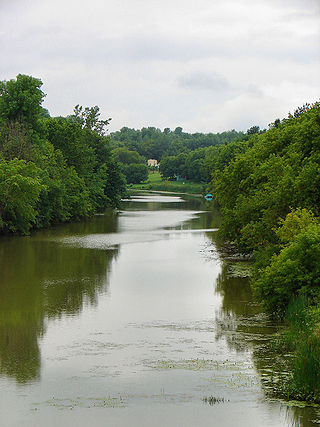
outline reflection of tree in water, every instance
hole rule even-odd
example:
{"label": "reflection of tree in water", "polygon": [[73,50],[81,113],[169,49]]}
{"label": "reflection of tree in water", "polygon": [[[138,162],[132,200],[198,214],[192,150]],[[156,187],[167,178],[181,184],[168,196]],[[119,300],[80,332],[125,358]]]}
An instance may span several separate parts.
{"label": "reflection of tree in water", "polygon": [[222,269],[217,279],[216,290],[223,298],[221,308],[216,314],[216,319],[218,330],[216,338],[219,339],[223,337],[231,350],[242,351],[247,351],[255,343],[266,340],[265,336],[270,334],[270,329],[273,325],[261,314],[261,308],[256,304],[253,301],[248,277],[232,277],[230,274],[230,267],[235,264],[228,262],[223,262]]}
{"label": "reflection of tree in water", "polygon": [[[266,395],[271,398],[275,398],[280,397],[274,391],[274,386],[272,382],[275,376],[283,375],[287,370],[289,355],[279,351],[275,345],[277,337],[277,333],[283,326],[270,320],[263,314],[260,306],[253,303],[249,280],[248,278],[234,277],[230,276],[230,267],[234,264],[230,261],[223,263],[221,272],[217,279],[216,290],[222,297],[222,305],[220,311],[216,313],[217,329],[216,339],[224,339],[230,349],[238,352],[247,351],[251,351],[254,365],[260,375],[262,387]],[[319,415],[314,408],[301,408],[292,406],[286,409],[287,415],[288,425],[293,426],[311,427],[315,424],[309,420],[319,419]]]}
{"label": "reflection of tree in water", "polygon": [[316,408],[310,407],[301,408],[297,406],[290,406],[292,407],[287,407],[286,411],[287,425],[294,427],[314,427],[315,425],[319,425],[319,416],[320,416],[319,412]]}
{"label": "reflection of tree in water", "polygon": [[64,237],[65,236],[83,235],[99,233],[115,233],[118,228],[118,212],[110,210],[106,214],[96,215],[90,218],[86,219],[82,219],[81,222],[75,222],[64,224],[57,225],[45,230],[38,230],[34,238],[40,238],[44,236],[46,238],[51,237],[55,238],[60,236]]}
{"label": "reflection of tree in water", "polygon": [[40,373],[40,353],[38,339],[44,334],[46,318],[60,317],[64,314],[75,314],[80,312],[85,304],[96,304],[99,293],[107,290],[109,273],[112,260],[117,254],[117,249],[105,251],[88,249],[66,247],[49,240],[25,237],[2,239],[0,243],[0,374],[15,378],[19,384],[39,379]]}
{"label": "reflection of tree in water", "polygon": [[255,304],[253,304],[252,294],[248,277],[235,277],[230,274],[230,269],[231,263],[224,262],[221,271],[218,276],[216,284],[216,290],[223,298],[221,310],[225,314],[231,316],[252,316],[260,312],[262,310]]}
{"label": "reflection of tree in water", "polygon": [[54,251],[55,260],[52,261],[50,251],[45,255],[44,264],[47,268],[43,275],[43,303],[46,315],[50,318],[60,316],[64,314],[75,314],[81,311],[84,304],[96,305],[98,301],[98,296],[101,291],[105,292],[108,286],[107,279],[110,271],[112,259],[117,255],[118,249],[114,249],[106,251],[89,249],[64,247]]}

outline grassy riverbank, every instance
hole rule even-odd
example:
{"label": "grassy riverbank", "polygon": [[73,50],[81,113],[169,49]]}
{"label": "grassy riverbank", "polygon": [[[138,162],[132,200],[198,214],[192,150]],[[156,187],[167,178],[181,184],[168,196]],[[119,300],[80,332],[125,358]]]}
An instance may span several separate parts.
{"label": "grassy riverbank", "polygon": [[128,189],[139,190],[143,190],[164,191],[184,193],[199,194],[203,194],[205,190],[205,186],[200,183],[196,183],[188,181],[173,181],[163,180],[158,170],[153,172],[149,172],[148,179],[144,183],[138,184],[134,184],[128,185]]}
{"label": "grassy riverbank", "polygon": [[301,407],[320,403],[320,309],[312,304],[307,298],[299,297],[290,302],[285,318],[286,326],[272,345],[272,351],[277,362],[271,377],[267,381],[267,389],[272,391],[274,395],[288,400],[301,401]]}
{"label": "grassy riverbank", "polygon": [[291,377],[283,388],[290,398],[300,399],[320,403],[320,321],[320,307],[310,306],[308,299],[301,297],[293,301],[288,308],[286,317],[289,327],[285,335],[285,343],[287,348],[295,353],[290,367]]}

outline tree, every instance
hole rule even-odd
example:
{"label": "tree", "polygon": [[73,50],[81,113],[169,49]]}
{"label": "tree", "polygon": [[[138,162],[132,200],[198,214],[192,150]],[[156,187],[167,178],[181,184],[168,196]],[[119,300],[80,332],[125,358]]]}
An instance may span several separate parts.
{"label": "tree", "polygon": [[99,119],[100,115],[100,110],[98,106],[90,107],[86,107],[84,108],[78,104],[74,109],[74,116],[76,120],[81,126],[82,128],[97,132],[100,136],[105,134],[106,130],[105,128],[110,122],[113,119],[111,118],[104,120]]}
{"label": "tree", "polygon": [[125,147],[120,147],[122,148],[117,148],[113,150],[113,155],[115,159],[121,163],[128,165],[133,163],[138,164],[144,164],[146,163],[146,159],[138,153],[135,151],[129,150],[129,149]]}
{"label": "tree", "polygon": [[[320,103],[315,103],[313,107],[285,120],[277,127],[273,127],[264,133],[251,136],[242,148],[223,170],[217,171],[211,170],[213,178],[211,184],[217,200],[221,206],[224,216],[224,222],[220,229],[228,239],[235,241],[243,251],[250,252],[279,242],[274,230],[281,218],[285,218],[292,208],[304,208],[312,211],[315,215],[319,215],[320,211]],[[216,165],[216,157],[212,156],[212,165]]]}
{"label": "tree", "polygon": [[250,127],[247,131],[247,135],[249,135],[258,134],[260,130],[259,126],[254,126]]}
{"label": "tree", "polygon": [[180,136],[182,135],[183,128],[181,127],[176,127],[174,131],[174,134]]}
{"label": "tree", "polygon": [[20,159],[24,159],[28,161],[33,158],[33,153],[32,140],[27,128],[26,124],[21,121],[17,120],[13,120],[11,121],[5,121],[0,127],[0,156],[7,160],[11,160],[15,158]]}
{"label": "tree", "polygon": [[[14,232],[27,233],[31,227],[39,228],[49,226],[54,223],[69,221],[90,215],[102,211],[108,206],[117,207],[125,189],[125,179],[111,153],[110,139],[104,135],[104,128],[111,119],[100,120],[99,107],[86,108],[76,107],[74,116],[51,118],[48,112],[41,105],[44,95],[41,89],[42,81],[29,76],[18,75],[16,80],[0,82],[0,234],[10,231]],[[140,159],[138,154],[134,153],[135,157]]]}
{"label": "tree", "polygon": [[103,188],[104,193],[107,202],[109,206],[114,207],[118,207],[121,197],[125,194],[126,188],[126,182],[125,177],[122,173],[120,169],[120,164],[111,157],[110,161],[102,166],[105,171],[105,175],[107,178]]}
{"label": "tree", "polygon": [[185,162],[185,172],[186,178],[192,181],[197,182],[202,182],[206,181],[206,171],[204,165],[204,161],[207,149],[205,148],[200,148],[190,152],[187,156]]}
{"label": "tree", "polygon": [[320,294],[320,285],[319,281],[320,273],[320,225],[310,225],[294,236],[292,242],[285,247],[278,255],[274,255],[271,259],[270,265],[259,271],[259,275],[254,284],[254,290],[256,295],[264,304],[268,312],[277,315],[283,315],[290,301],[299,296],[303,296],[318,301]]}
{"label": "tree", "polygon": [[87,134],[80,126],[79,123],[76,122],[67,118],[59,117],[51,118],[46,121],[48,139],[53,145],[57,149],[61,150],[68,166],[73,166],[79,175],[85,179],[88,179],[93,173],[96,161],[95,155],[95,151],[88,143],[86,138]]}
{"label": "tree", "polygon": [[126,178],[127,184],[135,184],[140,183],[146,180],[148,176],[148,169],[145,158],[141,156],[135,151],[128,150],[126,147],[120,147],[113,150],[114,159],[118,161],[120,165],[120,169]]}
{"label": "tree", "polygon": [[92,214],[94,211],[88,188],[83,178],[79,177],[74,167],[68,167],[66,160],[60,150],[56,150],[50,142],[46,141],[42,146],[35,151],[35,161],[40,170],[39,175],[41,182],[46,184],[41,190],[36,206],[36,217],[35,226],[38,228],[47,227],[53,224],[74,220]]}
{"label": "tree", "polygon": [[35,221],[36,215],[35,207],[41,191],[44,187],[39,176],[40,170],[31,162],[27,163],[23,160],[14,159],[10,161],[0,160],[0,192],[1,196],[0,201],[0,232],[6,231],[19,232],[26,234],[29,230],[31,226]]}
{"label": "tree", "polygon": [[186,164],[187,154],[183,153],[181,153],[177,156],[167,156],[162,158],[160,165],[159,171],[163,178],[173,180],[177,177],[175,176],[181,176],[185,177],[186,175]]}
{"label": "tree", "polygon": [[0,83],[0,119],[4,120],[13,121],[17,120],[25,123],[35,130],[40,130],[40,119],[43,113],[41,104],[45,96],[41,89],[42,84],[42,80],[29,76],[20,74],[16,76],[16,80],[2,81]]}
{"label": "tree", "polygon": [[131,163],[126,165],[124,163],[121,167],[121,169],[122,173],[126,176],[127,183],[130,184],[137,184],[147,180],[148,176],[148,169],[146,165],[144,164]]}

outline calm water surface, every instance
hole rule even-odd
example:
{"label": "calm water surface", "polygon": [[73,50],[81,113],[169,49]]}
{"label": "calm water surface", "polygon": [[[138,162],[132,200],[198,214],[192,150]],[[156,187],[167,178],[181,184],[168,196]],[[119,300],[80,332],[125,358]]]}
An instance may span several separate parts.
{"label": "calm water surface", "polygon": [[1,238],[0,246],[0,426],[289,426],[294,425],[311,426],[319,416],[316,409],[291,407],[269,395],[264,380],[272,369],[275,357],[269,345],[278,326],[271,324],[252,301],[247,279],[234,276],[234,266],[220,250],[215,238],[220,219],[214,213],[205,211],[199,200],[150,194],[136,196],[130,201],[125,201],[120,212],[97,216],[86,222],[68,225],[36,233],[31,237]]}

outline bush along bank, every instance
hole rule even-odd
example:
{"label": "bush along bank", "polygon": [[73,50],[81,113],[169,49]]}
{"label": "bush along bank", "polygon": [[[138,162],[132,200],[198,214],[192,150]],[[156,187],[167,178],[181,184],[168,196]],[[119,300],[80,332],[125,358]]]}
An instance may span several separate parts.
{"label": "bush along bank", "polygon": [[283,381],[278,384],[278,392],[292,398],[320,402],[320,380],[319,376],[320,344],[319,321],[320,286],[320,227],[319,222],[320,210],[320,104],[316,103],[301,107],[281,121],[277,119],[265,133],[253,136],[246,141],[241,142],[241,149],[229,158],[228,162],[219,167],[218,162],[213,157],[207,166],[218,165],[211,168],[211,190],[221,208],[224,220],[220,232],[224,238],[236,244],[240,251],[254,256],[254,273],[252,285],[255,296],[264,306],[266,311],[270,316],[284,318],[288,326],[287,335],[283,337],[283,344],[293,350],[294,355],[290,368],[290,381]]}
{"label": "bush along bank", "polygon": [[272,255],[271,260],[268,256],[264,258],[262,250],[256,257],[254,279],[252,285],[256,297],[263,302],[266,310],[274,316],[283,317],[287,327],[279,338],[282,351],[293,353],[293,358],[289,360],[289,365],[284,365],[284,369],[288,371],[288,375],[281,377],[281,381],[274,385],[274,390],[289,399],[297,399],[320,403],[320,281],[320,221],[305,209],[290,212],[276,232],[283,243],[282,248]]}
{"label": "bush along bank", "polygon": [[289,399],[297,399],[320,403],[320,309],[303,296],[299,296],[294,300],[290,302],[286,315],[286,320],[289,326],[287,331],[284,335],[283,340],[286,349],[293,351],[294,356],[289,365],[289,376],[284,382],[280,383],[282,393]]}

